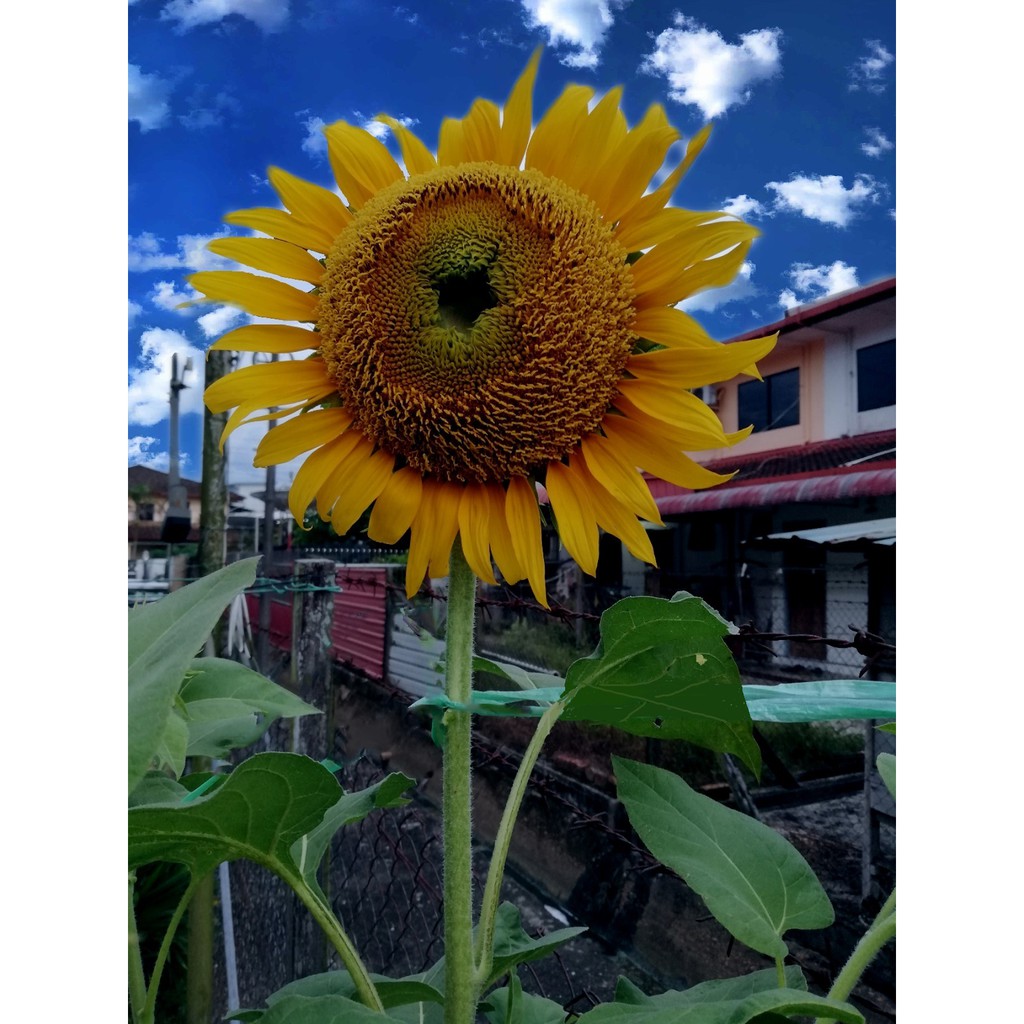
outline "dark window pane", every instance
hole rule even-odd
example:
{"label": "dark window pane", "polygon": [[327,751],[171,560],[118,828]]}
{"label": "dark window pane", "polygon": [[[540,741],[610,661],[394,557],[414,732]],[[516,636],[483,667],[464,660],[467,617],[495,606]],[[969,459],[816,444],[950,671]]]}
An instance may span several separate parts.
{"label": "dark window pane", "polygon": [[768,387],[767,382],[755,381],[740,383],[738,390],[738,422],[741,429],[752,423],[755,431],[765,430],[768,422],[767,412],[768,406]]}
{"label": "dark window pane", "polygon": [[795,368],[771,376],[767,379],[769,386],[769,430],[799,424],[799,369]]}
{"label": "dark window pane", "polygon": [[896,371],[895,340],[859,349],[857,353],[857,381],[858,411],[865,411],[895,405],[896,401]]}

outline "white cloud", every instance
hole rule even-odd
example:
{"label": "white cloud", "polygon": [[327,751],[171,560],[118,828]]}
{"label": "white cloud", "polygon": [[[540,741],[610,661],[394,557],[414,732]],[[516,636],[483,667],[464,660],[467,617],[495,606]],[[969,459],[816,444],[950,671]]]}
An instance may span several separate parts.
{"label": "white cloud", "polygon": [[158,443],[158,439],[151,436],[137,435],[128,439],[128,466],[140,465],[152,469],[166,472],[169,467],[169,455],[167,451],[156,450],[152,447]]}
{"label": "white cloud", "polygon": [[843,260],[837,260],[833,264],[814,266],[808,263],[794,263],[788,273],[793,289],[785,289],[779,294],[778,304],[785,309],[816,300],[857,287],[859,283],[857,275],[857,268],[847,265]]}
{"label": "white cloud", "polygon": [[180,268],[193,271],[229,268],[235,266],[233,262],[209,252],[205,247],[210,240],[227,235],[228,230],[209,235],[189,234],[177,236],[177,251],[163,251],[163,239],[148,231],[128,238],[128,270],[136,272]]}
{"label": "white cloud", "polygon": [[208,100],[205,87],[199,86],[188,99],[189,111],[185,114],[179,115],[178,120],[188,130],[196,131],[220,126],[224,123],[227,114],[235,114],[241,111],[241,105],[237,99],[224,90]]}
{"label": "white cloud", "polygon": [[741,34],[739,44],[728,44],[719,33],[700,24],[696,19],[676,13],[673,27],[662,31],[656,38],[654,51],[644,58],[640,70],[667,78],[670,86],[669,97],[678,103],[697,106],[708,120],[718,116],[733,106],[745,103],[751,97],[753,84],[775,77],[781,70],[780,43],[783,35],[779,28],[764,28]]}
{"label": "white cloud", "polygon": [[143,306],[128,298],[128,324],[129,330],[134,324],[143,311]]}
{"label": "white cloud", "polygon": [[235,324],[244,314],[241,309],[231,306],[220,306],[198,318],[196,322],[202,331],[205,337],[209,339],[217,337],[222,334]]}
{"label": "white cloud", "polygon": [[161,78],[156,74],[144,74],[138,65],[128,64],[128,120],[138,122],[141,131],[145,132],[162,127],[168,120],[170,113],[168,98],[173,88],[173,82]]}
{"label": "white cloud", "polygon": [[[326,122],[320,117],[312,116],[307,118],[302,122],[306,135],[301,144],[301,148],[309,155],[316,158],[327,154],[327,142],[323,130],[326,126]],[[299,116],[308,112],[302,111]]]}
{"label": "white cloud", "polygon": [[731,303],[747,299],[757,294],[758,290],[751,280],[756,267],[751,261],[743,261],[735,279],[727,286],[701,292],[677,304],[682,309],[688,313],[699,312],[711,312]]}
{"label": "white cloud", "polygon": [[744,194],[726,199],[721,207],[722,211],[738,218],[754,218],[770,216],[772,212],[759,201]]}
{"label": "white cloud", "polygon": [[170,0],[161,11],[161,19],[177,21],[176,31],[183,32],[198,26],[220,22],[231,15],[237,15],[253,22],[266,34],[282,30],[289,19],[289,0]]}
{"label": "white cloud", "polygon": [[879,157],[884,153],[888,152],[894,149],[894,144],[880,129],[873,127],[865,127],[864,130],[867,137],[867,141],[863,142],[860,147],[863,152],[870,157]]}
{"label": "white cloud", "polygon": [[140,339],[141,351],[138,363],[129,370],[128,403],[129,422],[143,426],[151,426],[160,422],[169,415],[169,396],[172,354],[177,353],[179,358],[179,368],[183,368],[186,359],[191,357],[195,369],[183,379],[187,387],[180,392],[180,411],[182,415],[202,412],[202,393],[204,353],[190,342],[181,332],[159,328],[152,328],[143,332]]}
{"label": "white cloud", "polygon": [[197,311],[196,307],[177,308],[183,303],[193,301],[201,297],[199,292],[187,285],[187,291],[178,291],[175,283],[168,281],[158,281],[147,295],[151,303],[158,308],[170,312],[174,312],[183,316],[194,316]]}
{"label": "white cloud", "polygon": [[[353,115],[358,125],[379,140],[384,141],[391,133],[391,129],[385,124],[365,115],[359,111],[353,111]],[[410,117],[399,117],[394,119],[405,127],[410,128],[419,123],[417,119]],[[324,125],[321,120],[320,125]]]}
{"label": "white cloud", "polygon": [[887,86],[886,71],[895,60],[894,55],[878,40],[864,40],[868,51],[849,68],[849,90],[854,91],[861,89],[877,94],[884,92]]}
{"label": "white cloud", "polygon": [[867,175],[857,175],[849,189],[843,187],[843,178],[838,175],[794,175],[789,182],[768,182],[765,187],[775,192],[775,209],[799,213],[808,218],[840,227],[845,227],[864,203],[879,201],[880,191],[874,179]]}
{"label": "white cloud", "polygon": [[527,26],[531,28],[541,27],[546,31],[551,46],[567,45],[575,49],[561,58],[561,63],[570,67],[593,68],[597,66],[605,36],[614,22],[614,12],[627,6],[630,0],[521,0]]}

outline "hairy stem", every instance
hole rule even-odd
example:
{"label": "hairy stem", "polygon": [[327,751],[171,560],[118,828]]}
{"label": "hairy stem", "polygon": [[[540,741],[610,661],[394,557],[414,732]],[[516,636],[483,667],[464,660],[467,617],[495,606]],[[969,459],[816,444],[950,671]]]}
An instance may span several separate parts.
{"label": "hairy stem", "polygon": [[493,964],[493,942],[496,916],[505,866],[514,827],[529,780],[545,741],[566,706],[559,702],[547,709],[541,718],[520,763],[505,806],[496,837],[483,896],[475,953],[477,986],[481,990],[493,980],[490,976]]}
{"label": "hairy stem", "polygon": [[192,899],[194,893],[208,875],[191,876],[188,885],[172,915],[156,958],[150,980],[144,1008],[140,1018],[140,1024],[154,1024],[156,999],[163,970],[179,925]]}
{"label": "hairy stem", "polygon": [[368,971],[351,940],[329,906],[316,891],[312,889],[301,875],[281,874],[313,916],[336,951],[353,981],[361,1002],[370,1009],[383,1013],[384,1007],[376,987],[371,979]]}
{"label": "hairy stem", "polygon": [[130,871],[128,878],[128,927],[129,931],[128,966],[129,998],[133,1024],[139,1024],[146,1001],[146,986],[134,906],[134,895],[135,873]]}
{"label": "hairy stem", "polygon": [[[896,935],[895,893],[895,889],[852,952],[850,957],[829,991],[828,998],[840,1001],[846,1000],[870,963],[886,944]],[[818,1018],[818,1024],[822,1024],[828,1018]]]}
{"label": "hairy stem", "polygon": [[[445,714],[446,733],[443,762],[444,922],[445,950],[445,1024],[472,1024],[475,1017],[476,995],[472,934],[471,715],[466,711],[448,710]],[[464,557],[460,538],[456,538],[451,554],[446,641],[446,694],[455,704],[468,704],[471,698],[473,637],[476,580]]]}

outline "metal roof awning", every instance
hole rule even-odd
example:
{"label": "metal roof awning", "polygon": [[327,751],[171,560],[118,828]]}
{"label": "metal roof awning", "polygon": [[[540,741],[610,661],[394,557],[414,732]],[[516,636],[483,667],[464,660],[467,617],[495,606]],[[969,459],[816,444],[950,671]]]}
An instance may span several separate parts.
{"label": "metal roof awning", "polygon": [[713,511],[729,508],[752,507],[821,501],[825,502],[845,498],[891,495],[896,493],[896,470],[891,468],[854,472],[845,471],[801,476],[796,478],[776,480],[764,480],[758,483],[726,484],[700,491],[681,494],[671,494],[656,498],[657,507],[663,516],[689,513]]}
{"label": "metal roof awning", "polygon": [[896,543],[896,518],[887,518],[809,529],[783,532],[771,534],[757,540],[781,541],[792,540],[800,540],[813,543],[831,545],[865,541],[890,547]]}

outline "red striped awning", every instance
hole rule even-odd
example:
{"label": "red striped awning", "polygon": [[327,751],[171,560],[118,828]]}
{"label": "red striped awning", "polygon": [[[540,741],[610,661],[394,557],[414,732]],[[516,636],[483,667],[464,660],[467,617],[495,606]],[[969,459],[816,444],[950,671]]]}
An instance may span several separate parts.
{"label": "red striped awning", "polygon": [[896,468],[885,468],[859,471],[819,474],[731,485],[727,484],[702,491],[670,494],[656,498],[656,504],[662,516],[733,508],[827,501],[846,498],[892,495],[896,493]]}

